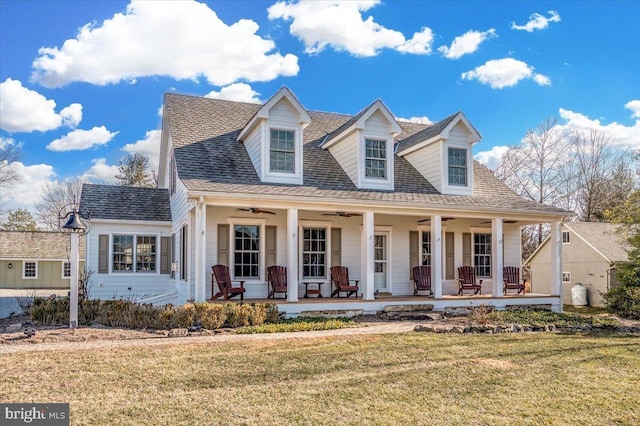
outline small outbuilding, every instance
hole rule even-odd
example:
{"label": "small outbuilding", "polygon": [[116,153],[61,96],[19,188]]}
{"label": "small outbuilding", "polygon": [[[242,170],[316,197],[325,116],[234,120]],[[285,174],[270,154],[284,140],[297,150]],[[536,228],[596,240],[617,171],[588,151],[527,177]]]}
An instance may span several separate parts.
{"label": "small outbuilding", "polygon": [[[617,284],[615,280],[615,262],[628,260],[628,251],[629,247],[623,230],[617,225],[609,223],[591,222],[567,222],[562,224],[562,273],[563,303],[572,304],[571,288],[580,282],[587,290],[588,305],[598,307],[605,307],[605,302],[601,296]],[[530,269],[531,292],[539,293],[549,293],[551,289],[550,245],[548,237],[526,261],[524,266]]]}

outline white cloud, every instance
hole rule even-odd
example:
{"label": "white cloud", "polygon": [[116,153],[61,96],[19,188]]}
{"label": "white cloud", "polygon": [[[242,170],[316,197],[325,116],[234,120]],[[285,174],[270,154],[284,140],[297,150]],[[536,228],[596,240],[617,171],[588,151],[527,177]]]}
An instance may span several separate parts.
{"label": "white cloud", "polygon": [[566,121],[565,125],[559,125],[563,131],[578,130],[587,131],[592,130],[596,130],[612,137],[614,145],[633,148],[640,148],[640,116],[632,126],[627,126],[614,122],[607,124],[602,124],[600,120],[596,119],[591,119],[584,114],[560,108],[559,111],[560,117]]}
{"label": "white cloud", "polygon": [[337,51],[346,51],[353,55],[362,57],[375,56],[380,49],[387,48],[394,49],[402,53],[425,54],[430,54],[433,37],[431,29],[424,27],[409,40],[399,31],[389,29],[375,22],[372,16],[363,19],[362,13],[379,4],[379,0],[372,1],[303,1],[296,3],[280,1],[268,8],[268,18],[272,20],[278,19],[291,20],[290,33],[302,41],[305,45],[305,52],[309,54],[317,54],[323,51],[328,45]]}
{"label": "white cloud", "polygon": [[258,97],[260,94],[252,89],[251,86],[245,83],[237,83],[221,88],[220,92],[212,91],[205,95],[205,97],[210,98],[235,101],[240,102],[255,103],[259,104],[262,103]]}
{"label": "white cloud", "polygon": [[633,100],[625,104],[625,109],[626,108],[632,111],[632,117],[635,118],[640,118],[640,100]]}
{"label": "white cloud", "polygon": [[244,19],[227,26],[206,4],[193,1],[167,2],[133,1],[127,6],[125,13],[118,13],[100,24],[90,23],[80,28],[76,38],[66,40],[61,47],[44,47],[39,50],[40,56],[33,61],[32,80],[48,87],[59,87],[78,81],[99,85],[129,81],[148,76],[168,76],[178,80],[187,79],[196,80],[203,75],[212,85],[223,86],[241,79],[249,81],[269,81],[281,76],[294,76],[299,72],[298,58],[291,54],[283,55],[275,51],[275,43],[256,34],[259,27],[253,20]]}
{"label": "white cloud", "polygon": [[87,130],[78,129],[73,131],[62,137],[51,142],[46,148],[52,151],[60,151],[85,150],[97,145],[105,145],[120,132],[109,132],[104,125]]}
{"label": "white cloud", "polygon": [[0,128],[9,132],[19,132],[46,131],[56,129],[62,126],[74,128],[79,124],[82,118],[82,105],[78,103],[73,103],[62,109],[59,114],[55,112],[56,102],[48,99],[38,92],[25,88],[20,81],[7,78],[0,86],[0,91],[2,95],[0,99]]}
{"label": "white cloud", "polygon": [[105,158],[99,158],[92,160],[93,165],[82,175],[81,179],[88,182],[97,183],[113,184],[115,181],[115,176],[118,172],[118,165],[108,165]]}
{"label": "white cloud", "polygon": [[495,170],[500,162],[503,155],[509,150],[509,146],[494,146],[491,150],[479,152],[474,155],[474,160],[475,159],[486,166],[491,170]]}
{"label": "white cloud", "polygon": [[521,61],[511,58],[502,58],[504,59],[489,60],[483,65],[477,67],[473,70],[461,74],[461,79],[473,80],[475,79],[484,84],[488,84],[495,89],[499,89],[516,85],[520,80],[533,78],[536,83],[540,85],[548,85],[552,83],[549,78],[540,74],[533,75],[534,68]]}
{"label": "white cloud", "polygon": [[3,200],[11,202],[17,207],[26,208],[31,211],[34,211],[34,207],[41,199],[46,185],[56,176],[53,166],[45,164],[41,164],[26,166],[21,162],[13,162],[8,166],[19,175],[19,181],[3,189]]}
{"label": "white cloud", "polygon": [[150,166],[152,170],[158,171],[159,163],[159,158],[161,135],[161,130],[152,130],[146,132],[144,139],[125,145],[122,150],[129,153],[140,153],[148,157]]}
{"label": "white cloud", "polygon": [[550,22],[560,22],[561,18],[559,14],[553,10],[548,11],[550,16],[548,18],[538,13],[534,13],[529,17],[529,21],[524,25],[518,25],[514,22],[511,23],[510,28],[516,30],[523,30],[528,32],[532,32],[535,30],[539,30],[544,29],[548,27]]}
{"label": "white cloud", "polygon": [[536,83],[542,86],[547,85],[551,85],[551,81],[550,78],[541,74],[535,74],[535,75],[533,78]]}
{"label": "white cloud", "polygon": [[440,46],[438,49],[444,56],[450,59],[457,59],[466,54],[472,53],[476,51],[481,43],[489,38],[497,37],[496,30],[492,28],[484,32],[473,30],[471,30],[462,35],[455,38],[450,47],[444,46]]}
{"label": "white cloud", "polygon": [[404,118],[396,117],[397,122],[398,121],[409,122],[411,123],[426,124],[433,124],[433,122],[426,116],[422,116],[418,117]]}

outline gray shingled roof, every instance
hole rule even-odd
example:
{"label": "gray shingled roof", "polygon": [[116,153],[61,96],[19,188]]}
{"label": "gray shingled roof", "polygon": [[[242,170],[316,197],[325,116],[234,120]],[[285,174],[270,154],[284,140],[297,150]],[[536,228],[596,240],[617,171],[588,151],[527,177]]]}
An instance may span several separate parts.
{"label": "gray shingled roof", "polygon": [[[419,202],[434,208],[479,209],[505,211],[516,210],[534,213],[571,214],[567,211],[523,199],[494,177],[490,171],[478,163],[474,162],[474,196],[442,195],[403,157],[395,156],[395,191],[358,189],[330,153],[320,146],[326,136],[334,132],[353,118],[349,115],[313,111],[309,111],[312,121],[305,129],[303,142],[304,180],[303,185],[274,184],[261,182],[242,143],[235,139],[261,105],[174,94],[165,94],[165,110],[171,131],[175,159],[179,178],[190,191],[214,192],[274,196],[341,199],[347,201],[374,201],[397,204]],[[433,125],[399,122],[403,132],[396,136],[396,142],[400,142],[421,131],[427,132]],[[448,118],[436,124],[441,125]]]}
{"label": "gray shingled roof", "polygon": [[167,189],[134,187],[109,185],[83,184],[80,202],[80,212],[83,217],[94,219],[132,220],[147,221],[171,221],[169,194]]}
{"label": "gray shingled roof", "polygon": [[[65,233],[58,232],[38,231],[8,231],[0,230],[0,258],[33,259],[54,259],[58,260],[67,258],[70,248],[70,235]],[[85,236],[80,236],[79,241],[80,245],[79,248],[80,258],[84,260],[85,246]]]}
{"label": "gray shingled roof", "polygon": [[453,120],[460,112],[458,112],[417,132],[410,136],[409,136],[398,142],[397,152],[401,152],[431,138],[440,134]]}
{"label": "gray shingled roof", "polygon": [[609,223],[591,222],[570,222],[563,224],[568,228],[581,237],[602,254],[611,262],[624,261],[628,260],[628,251],[630,247],[627,241],[627,236],[619,225]]}

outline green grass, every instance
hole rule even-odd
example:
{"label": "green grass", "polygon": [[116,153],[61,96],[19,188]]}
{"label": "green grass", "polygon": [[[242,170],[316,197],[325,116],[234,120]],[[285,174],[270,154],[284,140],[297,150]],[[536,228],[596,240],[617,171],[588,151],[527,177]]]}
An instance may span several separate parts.
{"label": "green grass", "polygon": [[314,338],[262,339],[238,342],[218,342],[107,348],[96,350],[63,350],[1,355],[0,360],[1,378],[0,400],[14,402],[70,402],[72,424],[171,424],[198,425],[202,424],[405,425],[421,424],[450,425],[569,425],[640,424],[640,339],[636,336],[605,334],[592,335],[541,333],[490,335],[447,335],[424,333],[406,333],[394,335],[369,335]]}

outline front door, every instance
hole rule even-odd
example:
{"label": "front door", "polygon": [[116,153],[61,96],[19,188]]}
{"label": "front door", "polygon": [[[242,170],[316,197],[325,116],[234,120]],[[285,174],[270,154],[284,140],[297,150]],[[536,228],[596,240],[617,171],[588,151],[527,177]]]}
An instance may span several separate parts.
{"label": "front door", "polygon": [[376,232],[374,236],[374,289],[380,292],[389,292],[388,281],[388,232]]}

